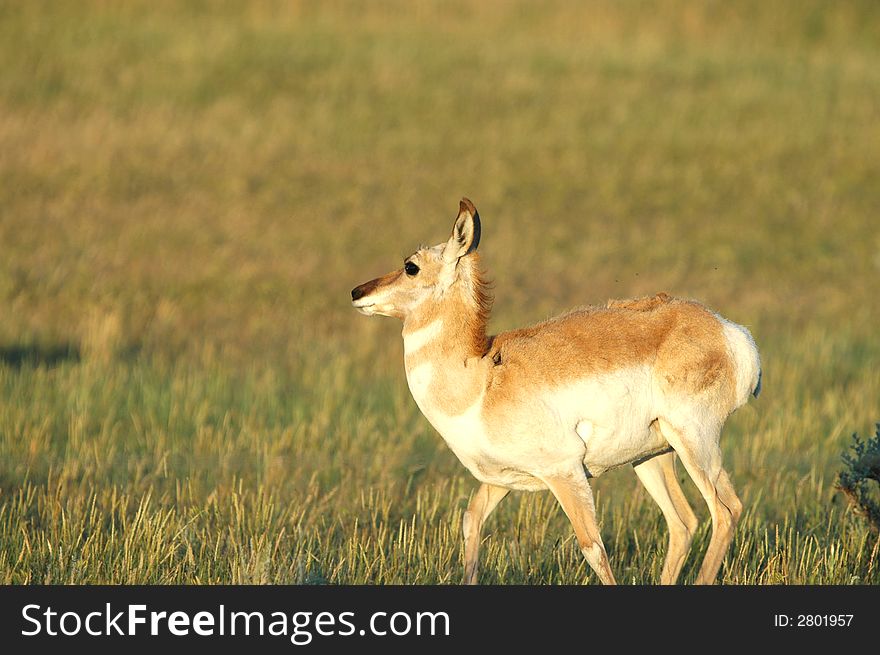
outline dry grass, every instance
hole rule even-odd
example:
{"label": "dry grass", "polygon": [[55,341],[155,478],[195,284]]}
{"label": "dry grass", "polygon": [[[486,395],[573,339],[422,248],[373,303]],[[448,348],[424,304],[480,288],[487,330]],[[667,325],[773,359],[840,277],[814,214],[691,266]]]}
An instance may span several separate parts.
{"label": "dry grass", "polygon": [[[535,321],[573,305],[662,291],[699,298],[754,331],[766,370],[762,398],[731,418],[724,435],[725,458],[748,510],[721,575],[725,583],[877,583],[877,541],[835,492],[834,482],[850,433],[868,433],[879,416],[880,235],[875,220],[880,201],[880,13],[874,3],[487,3],[445,3],[94,3],[0,4],[0,485],[0,582],[453,582],[460,576],[459,516],[475,483],[420,416],[405,387],[398,324],[355,315],[346,300],[352,286],[393,268],[414,246],[446,237],[461,194],[474,198],[483,218],[482,254],[496,282],[495,330]],[[562,513],[545,493],[507,499],[489,525],[482,576],[486,582],[565,583],[592,581]],[[666,536],[661,516],[628,470],[596,481],[604,536],[618,580],[647,583],[658,578]],[[691,557],[684,578],[693,579],[699,559]]]}

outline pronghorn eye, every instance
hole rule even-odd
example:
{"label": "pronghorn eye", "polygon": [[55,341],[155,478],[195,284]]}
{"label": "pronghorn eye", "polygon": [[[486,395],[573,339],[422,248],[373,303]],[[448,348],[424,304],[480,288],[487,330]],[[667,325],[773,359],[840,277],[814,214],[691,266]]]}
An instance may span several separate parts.
{"label": "pronghorn eye", "polygon": [[404,267],[405,271],[408,276],[415,276],[420,270],[418,266],[409,260],[407,263],[406,261]]}

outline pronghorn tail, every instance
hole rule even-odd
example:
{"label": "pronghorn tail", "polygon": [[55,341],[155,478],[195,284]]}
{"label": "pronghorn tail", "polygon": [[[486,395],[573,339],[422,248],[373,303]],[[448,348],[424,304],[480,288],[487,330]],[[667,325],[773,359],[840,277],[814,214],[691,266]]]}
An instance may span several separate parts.
{"label": "pronghorn tail", "polygon": [[721,318],[725,336],[727,340],[735,371],[735,408],[747,403],[750,395],[757,398],[761,390],[762,371],[758,349],[751,334],[747,328]]}

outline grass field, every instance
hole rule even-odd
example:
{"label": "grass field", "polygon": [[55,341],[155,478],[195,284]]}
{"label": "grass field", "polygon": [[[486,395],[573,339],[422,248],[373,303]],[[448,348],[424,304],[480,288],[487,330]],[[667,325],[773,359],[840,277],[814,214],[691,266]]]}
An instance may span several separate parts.
{"label": "grass field", "polygon": [[[880,415],[880,8],[876,2],[511,2],[170,3],[2,2],[0,15],[0,583],[450,583],[461,579],[460,516],[476,483],[420,415],[406,388],[398,322],[360,316],[349,307],[350,288],[393,268],[418,245],[446,239],[462,194],[475,200],[484,222],[481,250],[496,288],[494,331],[516,327],[580,304],[663,291],[699,299],[752,330],[763,355],[763,394],[729,420],[722,439],[726,463],[747,510],[720,576],[723,583],[874,584],[880,582],[879,542],[834,489],[850,433],[870,434]],[[512,495],[488,521],[480,577],[486,583],[595,583],[562,512],[548,493]],[[659,577],[666,537],[664,519],[628,469],[595,481],[603,535],[618,581],[649,584]],[[685,489],[703,521],[694,551],[708,543],[707,511],[689,480]],[[682,578],[693,581],[700,558],[693,553]]]}

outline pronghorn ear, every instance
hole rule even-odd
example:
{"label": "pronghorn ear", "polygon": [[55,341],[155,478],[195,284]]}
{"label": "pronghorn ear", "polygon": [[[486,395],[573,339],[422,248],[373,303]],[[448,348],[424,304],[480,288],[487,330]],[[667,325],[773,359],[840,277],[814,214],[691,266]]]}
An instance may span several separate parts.
{"label": "pronghorn ear", "polygon": [[479,215],[473,203],[467,198],[463,198],[460,202],[459,212],[453,228],[451,236],[444,249],[444,261],[451,263],[472,252],[476,251],[480,241],[481,227]]}

